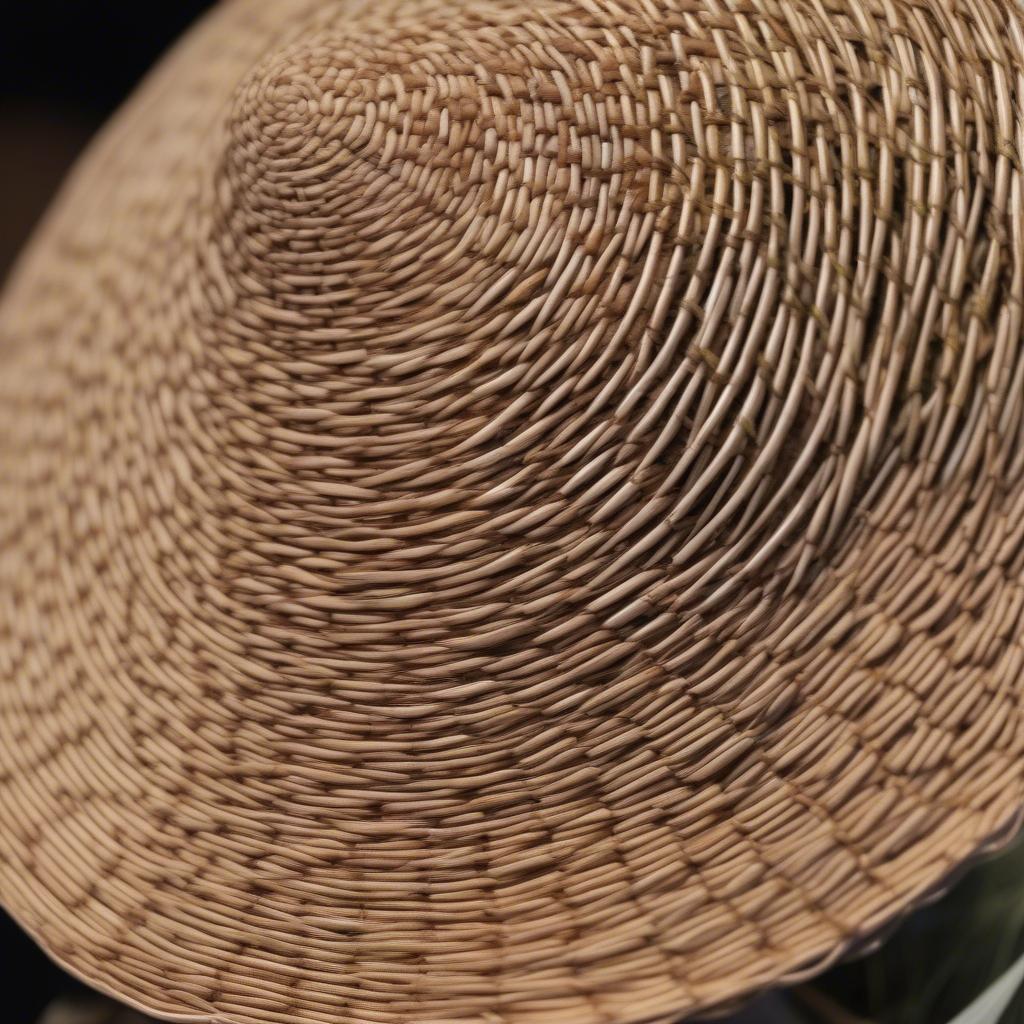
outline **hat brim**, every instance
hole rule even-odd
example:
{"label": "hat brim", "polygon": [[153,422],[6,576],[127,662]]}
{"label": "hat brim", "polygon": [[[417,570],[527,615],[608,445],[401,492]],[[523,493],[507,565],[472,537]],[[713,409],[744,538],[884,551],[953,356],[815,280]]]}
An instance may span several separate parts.
{"label": "hat brim", "polygon": [[233,1022],[624,1024],[698,1012],[822,968],[937,891],[962,865],[1015,832],[1024,802],[1021,623],[1024,605],[1023,175],[1011,144],[1024,133],[1020,14],[982,0],[928,16],[908,4],[900,34],[888,35],[887,10],[764,3],[734,15],[604,7],[430,4],[417,9],[241,1],[220,6],[163,62],[79,166],[4,295],[0,328],[0,901],[58,961],[97,987],[166,1019]]}

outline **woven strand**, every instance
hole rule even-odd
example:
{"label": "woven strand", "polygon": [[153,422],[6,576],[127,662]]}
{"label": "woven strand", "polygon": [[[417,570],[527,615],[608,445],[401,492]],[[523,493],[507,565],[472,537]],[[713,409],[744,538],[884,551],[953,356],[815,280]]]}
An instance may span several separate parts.
{"label": "woven strand", "polygon": [[0,322],[0,714],[0,899],[53,955],[95,984],[159,1015],[245,1024],[625,1024],[695,1013],[818,969],[869,939],[980,851],[1012,835],[1024,803],[1024,330],[1024,21],[1011,0],[654,0],[353,2],[234,0],[220,6],[156,72],[82,163],[6,292]]}

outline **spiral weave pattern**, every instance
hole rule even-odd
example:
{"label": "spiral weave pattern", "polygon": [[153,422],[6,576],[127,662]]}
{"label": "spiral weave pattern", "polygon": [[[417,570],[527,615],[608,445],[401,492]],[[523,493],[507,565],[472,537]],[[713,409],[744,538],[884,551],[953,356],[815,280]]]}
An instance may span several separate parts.
{"label": "spiral weave pattern", "polygon": [[1024,13],[1010,0],[459,0],[236,0],[222,4],[150,78],[81,164],[5,294],[0,326],[0,899],[52,954],[94,983],[158,1014],[236,1024],[606,1024],[677,1019],[818,969],[859,945],[1017,827],[1024,800]]}

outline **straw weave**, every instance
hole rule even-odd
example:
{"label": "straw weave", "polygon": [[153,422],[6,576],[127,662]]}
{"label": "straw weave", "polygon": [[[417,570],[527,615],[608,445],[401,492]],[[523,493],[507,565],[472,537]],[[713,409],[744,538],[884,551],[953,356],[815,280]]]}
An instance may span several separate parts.
{"label": "straw weave", "polygon": [[53,955],[96,985],[163,1016],[238,1024],[625,1024],[693,1014],[826,966],[943,885],[960,865],[1014,832],[1024,801],[1024,338],[1024,12],[1010,0],[417,0],[237,0],[223,3],[151,76],[81,163],[7,289],[0,326],[0,899]]}

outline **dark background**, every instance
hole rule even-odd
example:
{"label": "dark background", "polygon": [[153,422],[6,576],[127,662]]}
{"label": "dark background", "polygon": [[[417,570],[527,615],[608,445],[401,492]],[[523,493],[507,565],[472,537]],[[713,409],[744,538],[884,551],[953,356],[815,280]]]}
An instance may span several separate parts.
{"label": "dark background", "polygon": [[[4,276],[68,169],[94,133],[165,50],[211,4],[213,0],[25,0],[6,9],[0,35],[0,281]],[[77,985],[48,961],[0,911],[0,1019],[5,1024],[31,1024],[55,997],[77,992]]]}
{"label": "dark background", "polygon": [[3,26],[0,30],[0,280],[5,276],[13,259],[71,163],[97,129],[171,43],[204,11],[214,5],[211,0],[26,0],[6,6]]}

